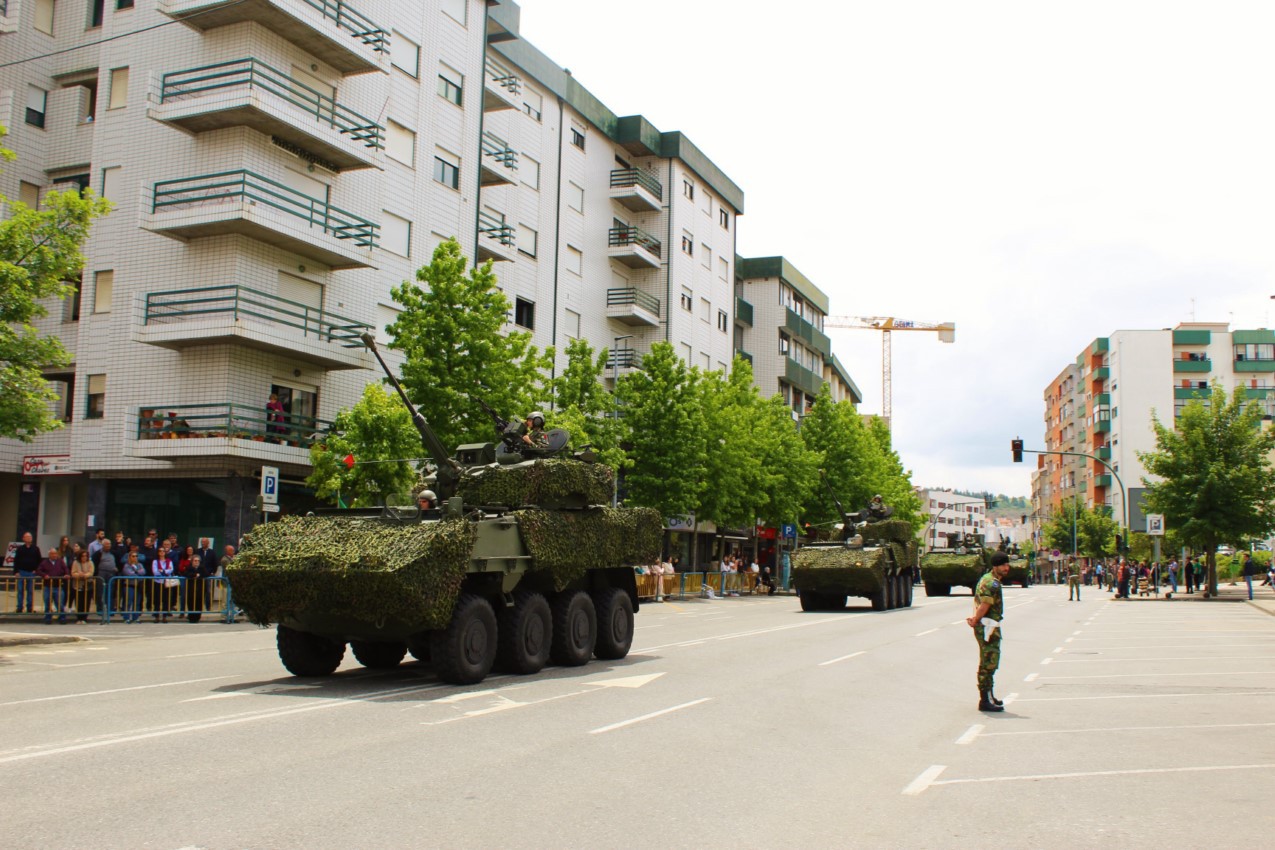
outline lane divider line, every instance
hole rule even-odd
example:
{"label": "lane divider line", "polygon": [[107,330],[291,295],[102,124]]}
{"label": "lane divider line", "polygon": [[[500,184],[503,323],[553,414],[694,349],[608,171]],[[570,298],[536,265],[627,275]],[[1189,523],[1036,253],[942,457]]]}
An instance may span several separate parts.
{"label": "lane divider line", "polygon": [[674,712],[688,708],[710,701],[713,698],[701,698],[634,718],[592,730],[588,733],[592,735],[602,734],[639,723]]}
{"label": "lane divider line", "polygon": [[820,662],[817,666],[828,666],[842,661],[851,659],[865,654],[865,651],[858,651],[853,653],[829,660],[830,661]]}
{"label": "lane divider line", "polygon": [[955,742],[956,745],[967,745],[973,742],[976,737],[985,729],[985,725],[981,724],[974,724],[961,736]]}
{"label": "lane divider line", "polygon": [[906,787],[903,789],[902,794],[906,796],[919,796],[932,785],[940,774],[946,769],[946,765],[932,765],[924,771]]}

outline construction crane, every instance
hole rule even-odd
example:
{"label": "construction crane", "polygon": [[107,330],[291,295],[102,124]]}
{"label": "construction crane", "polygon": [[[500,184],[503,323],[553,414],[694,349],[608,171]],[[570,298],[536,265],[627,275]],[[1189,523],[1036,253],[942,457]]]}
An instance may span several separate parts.
{"label": "construction crane", "polygon": [[891,335],[893,331],[922,331],[937,332],[941,342],[952,343],[955,338],[955,326],[954,322],[932,323],[900,319],[892,317],[863,317],[827,316],[824,321],[824,329],[836,328],[878,330],[882,332],[882,350],[883,414],[888,426],[892,428],[892,390]]}

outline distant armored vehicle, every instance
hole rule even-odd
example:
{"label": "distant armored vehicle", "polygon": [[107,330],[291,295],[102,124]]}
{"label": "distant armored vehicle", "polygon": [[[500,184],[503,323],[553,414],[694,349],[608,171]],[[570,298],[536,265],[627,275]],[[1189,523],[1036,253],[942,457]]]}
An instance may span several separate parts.
{"label": "distant armored vehicle", "polygon": [[[983,534],[950,534],[947,539],[947,546],[933,549],[920,557],[921,577],[927,596],[950,596],[952,587],[959,586],[966,587],[973,591],[979,579],[990,567],[990,558],[994,550],[985,548]],[[1029,586],[1030,578],[1027,560],[1011,553],[1010,570],[1004,584],[1019,584],[1025,587]]]}

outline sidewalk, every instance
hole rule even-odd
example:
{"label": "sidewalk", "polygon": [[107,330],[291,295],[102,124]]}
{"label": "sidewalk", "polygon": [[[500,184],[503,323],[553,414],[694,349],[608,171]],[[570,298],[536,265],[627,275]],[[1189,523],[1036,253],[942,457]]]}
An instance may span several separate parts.
{"label": "sidewalk", "polygon": [[1219,583],[1217,598],[1207,598],[1199,591],[1193,594],[1182,592],[1172,594],[1171,598],[1166,599],[1165,591],[1168,587],[1162,587],[1159,596],[1140,597],[1135,595],[1128,600],[1120,600],[1124,602],[1152,602],[1169,603],[1188,602],[1221,604],[1226,603],[1245,603],[1271,616],[1275,616],[1275,590],[1268,586],[1259,587],[1257,581],[1254,581],[1254,599],[1250,601],[1247,597],[1247,589],[1244,583],[1240,582],[1233,585],[1229,583]]}

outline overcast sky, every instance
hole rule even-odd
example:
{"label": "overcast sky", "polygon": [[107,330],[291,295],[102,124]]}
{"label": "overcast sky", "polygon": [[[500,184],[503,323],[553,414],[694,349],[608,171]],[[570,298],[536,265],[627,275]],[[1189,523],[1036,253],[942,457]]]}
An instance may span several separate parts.
{"label": "overcast sky", "polygon": [[[1011,464],[1009,442],[1014,435],[1043,448],[1043,388],[1092,340],[1118,329],[1170,327],[1181,321],[1222,321],[1241,328],[1270,327],[1275,216],[1271,93],[1275,63],[1270,41],[1275,9],[1269,2],[1085,2],[906,0],[745,4],[723,0],[644,0],[639,4],[575,0],[522,0],[522,33],[619,115],[643,114],[663,131],[683,131],[744,190],[746,210],[737,230],[741,256],[784,255],[829,296],[832,314],[956,322],[956,344],[944,345],[928,332],[893,334],[894,444],[917,484],[1029,495],[1031,464]],[[830,331],[833,347],[864,394],[863,412],[881,412],[881,335],[871,331]]]}

